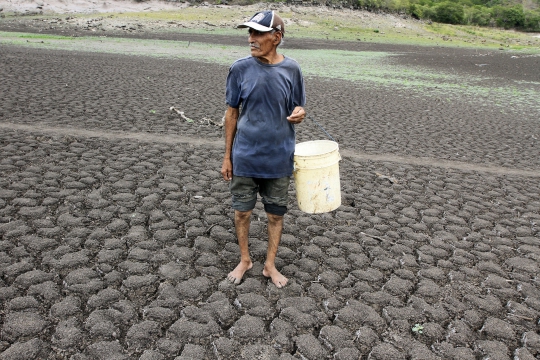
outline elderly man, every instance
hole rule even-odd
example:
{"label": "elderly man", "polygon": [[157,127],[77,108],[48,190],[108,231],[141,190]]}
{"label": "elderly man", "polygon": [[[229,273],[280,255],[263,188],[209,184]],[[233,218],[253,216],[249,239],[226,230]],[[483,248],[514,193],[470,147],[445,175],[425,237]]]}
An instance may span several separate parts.
{"label": "elderly man", "polygon": [[225,117],[225,152],[221,173],[224,179],[230,182],[230,189],[232,196],[232,206],[235,211],[234,221],[240,250],[240,263],[227,276],[228,280],[238,285],[246,272],[253,267],[248,248],[248,238],[252,211],[260,193],[268,221],[268,249],[263,271],[264,276],[270,278],[277,288],[281,288],[287,284],[288,279],[276,269],[275,259],[283,228],[283,217],[287,210],[289,184],[293,169],[293,159],[295,144],[295,125],[304,120],[305,91],[301,69],[296,61],[277,52],[277,47],[281,44],[285,31],[284,21],[273,11],[263,11],[257,13],[247,22],[237,28],[248,28],[251,56],[240,59],[233,63],[229,71],[226,84],[226,102],[228,106]]}

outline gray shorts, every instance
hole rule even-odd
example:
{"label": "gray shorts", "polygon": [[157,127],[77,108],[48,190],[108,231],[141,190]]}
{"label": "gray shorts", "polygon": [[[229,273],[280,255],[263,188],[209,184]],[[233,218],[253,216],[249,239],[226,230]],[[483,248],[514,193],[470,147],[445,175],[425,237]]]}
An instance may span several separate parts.
{"label": "gray shorts", "polygon": [[264,206],[266,212],[275,215],[282,216],[287,212],[288,196],[288,190],[290,181],[290,177],[286,177],[273,179],[255,178],[233,176],[229,186],[232,196],[232,205],[233,209],[244,212],[254,209],[257,199],[257,194],[261,195]]}

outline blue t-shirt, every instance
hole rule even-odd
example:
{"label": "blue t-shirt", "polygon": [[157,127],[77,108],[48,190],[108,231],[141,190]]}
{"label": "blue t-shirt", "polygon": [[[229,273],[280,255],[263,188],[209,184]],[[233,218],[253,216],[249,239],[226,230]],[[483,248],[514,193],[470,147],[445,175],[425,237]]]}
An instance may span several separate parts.
{"label": "blue t-shirt", "polygon": [[299,64],[293,59],[286,57],[279,64],[264,64],[254,57],[250,56],[238,60],[231,65],[226,84],[226,103],[231,107],[241,109],[237,123],[237,130],[233,145],[231,157],[233,166],[233,174],[238,176],[258,178],[279,178],[292,175],[295,143],[295,127],[286,120],[296,106],[305,106],[305,91],[302,73]]}

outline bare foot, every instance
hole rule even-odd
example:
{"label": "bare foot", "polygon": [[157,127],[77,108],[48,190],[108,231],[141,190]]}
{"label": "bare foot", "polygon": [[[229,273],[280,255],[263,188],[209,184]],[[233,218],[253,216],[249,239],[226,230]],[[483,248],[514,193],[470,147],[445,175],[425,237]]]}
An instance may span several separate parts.
{"label": "bare foot", "polygon": [[288,279],[284,276],[273,266],[271,267],[265,264],[262,272],[265,277],[269,277],[277,288],[282,288],[287,284],[288,280]]}
{"label": "bare foot", "polygon": [[251,261],[248,262],[240,261],[236,268],[227,275],[227,280],[232,283],[236,285],[238,285],[241,281],[246,271],[247,271],[252,268],[253,265]]}

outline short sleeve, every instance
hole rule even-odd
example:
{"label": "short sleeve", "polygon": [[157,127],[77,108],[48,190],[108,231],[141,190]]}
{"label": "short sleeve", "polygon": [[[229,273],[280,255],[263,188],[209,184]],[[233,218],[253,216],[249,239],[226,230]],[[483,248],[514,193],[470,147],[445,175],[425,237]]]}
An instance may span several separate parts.
{"label": "short sleeve", "polygon": [[292,97],[294,106],[300,106],[304,107],[306,102],[305,89],[303,76],[300,67],[298,67],[296,74],[295,84],[294,84]]}
{"label": "short sleeve", "polygon": [[239,108],[241,101],[241,88],[240,86],[241,82],[239,78],[239,72],[237,68],[234,65],[230,67],[226,82],[226,103],[231,107],[235,108]]}

